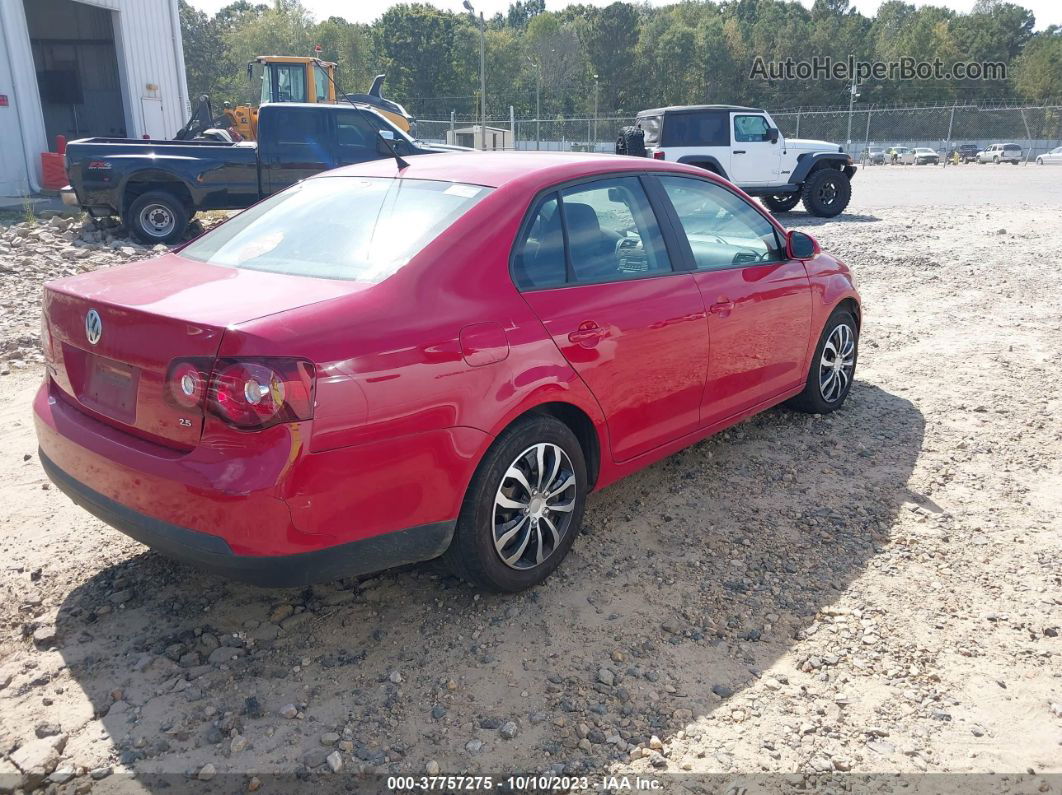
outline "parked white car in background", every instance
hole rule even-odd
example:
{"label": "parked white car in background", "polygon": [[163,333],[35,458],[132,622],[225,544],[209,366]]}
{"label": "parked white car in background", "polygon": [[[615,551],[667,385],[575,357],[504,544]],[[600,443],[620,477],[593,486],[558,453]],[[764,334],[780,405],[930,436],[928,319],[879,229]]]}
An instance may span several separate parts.
{"label": "parked white car in background", "polygon": [[976,159],[980,163],[995,163],[1010,162],[1015,165],[1021,162],[1023,157],[1021,147],[1013,143],[1004,143],[1000,144],[993,144],[986,149],[979,152]]}
{"label": "parked white car in background", "polygon": [[939,164],[940,160],[938,153],[931,148],[920,147],[908,150],[899,156],[898,162],[905,164],[923,165],[930,164]]}
{"label": "parked white car in background", "polygon": [[1049,164],[1062,165],[1062,146],[1055,148],[1044,154],[1037,156],[1036,161],[1037,165],[1047,165]]}

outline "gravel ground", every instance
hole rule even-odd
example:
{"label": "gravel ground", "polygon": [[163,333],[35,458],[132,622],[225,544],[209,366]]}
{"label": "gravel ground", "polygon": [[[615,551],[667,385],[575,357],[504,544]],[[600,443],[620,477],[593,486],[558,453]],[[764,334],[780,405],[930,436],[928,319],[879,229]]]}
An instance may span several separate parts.
{"label": "gravel ground", "polygon": [[[1062,455],[1062,288],[1056,270],[1062,242],[1062,170],[987,167],[869,169],[858,177],[851,214],[826,223],[794,211],[784,222],[809,231],[856,269],[867,310],[857,381],[845,409],[827,418],[771,410],[591,497],[583,533],[557,575],[529,593],[504,597],[478,593],[429,565],[298,591],[261,590],[212,578],[161,558],[80,511],[48,485],[36,459],[29,402],[40,376],[34,352],[40,279],[146,255],[142,249],[67,246],[81,228],[4,232],[0,244],[0,418],[0,500],[0,785],[49,779],[72,791],[115,788],[123,772],[170,775],[165,784],[196,780],[275,792],[269,774],[323,771],[335,781],[365,773],[640,773],[697,792],[695,773],[793,773],[804,787],[832,773],[1002,772],[1025,775],[1033,791],[1058,791],[1062,762]],[[992,174],[992,192],[960,200],[973,173]]]}

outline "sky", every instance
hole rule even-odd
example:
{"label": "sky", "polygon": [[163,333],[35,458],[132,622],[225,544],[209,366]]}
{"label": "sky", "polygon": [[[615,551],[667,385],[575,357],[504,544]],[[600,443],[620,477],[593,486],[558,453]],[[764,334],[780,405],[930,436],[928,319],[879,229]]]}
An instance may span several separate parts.
{"label": "sky", "polygon": [[[368,23],[375,20],[394,4],[396,0],[302,0],[304,6],[319,20],[334,16],[340,16],[352,22]],[[1011,0],[1033,11],[1036,19],[1036,29],[1040,30],[1052,24],[1062,24],[1062,2],[1058,0]],[[510,5],[510,0],[475,0],[473,4],[477,12],[482,11],[489,17],[498,12],[504,13]],[[967,12],[973,7],[975,0],[938,0],[928,3],[921,0],[915,0],[916,5],[942,5],[961,12]],[[188,0],[192,6],[211,13],[228,4],[232,0]],[[866,15],[873,15],[882,0],[854,0],[853,5]],[[428,0],[434,6],[460,12],[463,0]],[[546,0],[547,10],[557,10],[571,4],[566,0]],[[594,5],[607,5],[614,0],[585,0]],[[648,0],[653,5],[667,5],[676,0]],[[800,0],[809,8],[814,0]]]}

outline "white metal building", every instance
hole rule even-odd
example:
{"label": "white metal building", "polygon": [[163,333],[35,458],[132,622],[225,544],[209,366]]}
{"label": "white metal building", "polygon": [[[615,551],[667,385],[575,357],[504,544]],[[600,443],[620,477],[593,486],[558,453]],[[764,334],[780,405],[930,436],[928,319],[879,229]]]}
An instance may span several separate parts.
{"label": "white metal building", "polygon": [[188,118],[189,106],[177,0],[0,0],[0,196],[25,196],[40,189],[42,152],[54,151],[56,134],[71,140],[93,136],[172,138]]}

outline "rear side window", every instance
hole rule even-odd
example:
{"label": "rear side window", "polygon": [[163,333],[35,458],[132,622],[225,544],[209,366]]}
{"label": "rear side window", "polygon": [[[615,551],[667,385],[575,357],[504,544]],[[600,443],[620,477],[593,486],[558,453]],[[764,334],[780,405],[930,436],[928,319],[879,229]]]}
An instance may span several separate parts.
{"label": "rear side window", "polygon": [[181,251],[181,256],[210,264],[313,277],[378,282],[394,273],[492,190],[481,186],[426,180],[352,177],[325,177],[304,181],[261,202],[194,241]]}
{"label": "rear side window", "polygon": [[636,119],[636,124],[644,130],[644,144],[648,146],[659,144],[660,138],[661,120],[659,116],[647,116]]}
{"label": "rear side window", "polygon": [[729,113],[720,111],[689,112],[671,113],[665,117],[662,133],[662,146],[726,146],[730,145],[729,120]]}
{"label": "rear side window", "polygon": [[654,213],[637,177],[619,177],[578,185],[544,197],[534,210],[514,250],[513,277],[519,289],[538,289],[574,284],[597,284],[631,279],[671,272],[671,262]]}
{"label": "rear side window", "polygon": [[268,137],[278,145],[297,147],[317,148],[323,152],[326,148],[325,114],[302,108],[280,108],[273,106],[268,109],[269,125],[270,133]]}
{"label": "rear side window", "polygon": [[689,241],[696,268],[700,270],[718,270],[780,261],[784,258],[780,242],[772,224],[744,200],[719,185],[693,178],[661,176],[659,180],[672,204]]}

